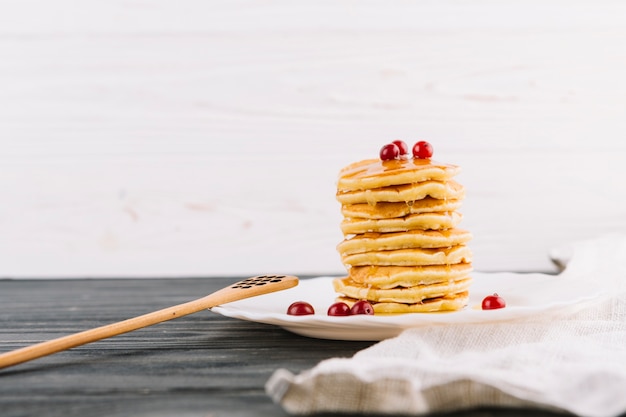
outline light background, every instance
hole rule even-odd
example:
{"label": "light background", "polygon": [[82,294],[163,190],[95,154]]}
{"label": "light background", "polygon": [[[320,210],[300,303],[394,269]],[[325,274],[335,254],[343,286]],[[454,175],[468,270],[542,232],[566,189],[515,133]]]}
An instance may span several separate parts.
{"label": "light background", "polygon": [[334,199],[337,170],[355,160],[377,156],[380,146],[394,139],[431,141],[435,148],[435,159],[463,166],[459,179],[467,188],[462,227],[472,230],[476,270],[552,271],[548,250],[575,240],[626,229],[626,3],[619,1],[287,1],[118,0],[114,1],[0,1],[0,278],[252,275],[257,273],[338,274],[344,271],[334,247],[341,240],[339,204]]}

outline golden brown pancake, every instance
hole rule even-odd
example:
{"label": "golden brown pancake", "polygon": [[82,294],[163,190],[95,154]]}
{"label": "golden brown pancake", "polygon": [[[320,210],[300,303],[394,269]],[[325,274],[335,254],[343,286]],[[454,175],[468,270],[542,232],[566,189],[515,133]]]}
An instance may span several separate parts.
{"label": "golden brown pancake", "polygon": [[[424,300],[418,303],[409,304],[407,303],[383,302],[371,302],[374,310],[375,314],[393,314],[416,313],[427,313],[456,311],[460,310],[468,304],[469,300],[469,292],[465,291],[457,294],[448,294],[442,297],[438,297]],[[338,302],[344,302],[350,306],[359,300],[347,297],[340,296],[335,300]]]}
{"label": "golden brown pancake", "polygon": [[351,218],[359,218],[378,219],[402,217],[411,214],[417,214],[433,212],[448,212],[458,210],[461,205],[461,200],[448,199],[448,200],[435,199],[431,197],[425,197],[424,199],[406,202],[380,202],[373,204],[363,203],[342,205],[341,211],[344,217]]}
{"label": "golden brown pancake", "polygon": [[440,163],[427,159],[407,159],[383,161],[379,159],[368,159],[351,164],[341,170],[339,174],[337,189],[343,191],[361,190],[384,187],[401,184],[417,183],[431,180],[440,181],[446,181],[457,175],[460,170],[458,166]]}
{"label": "golden brown pancake", "polygon": [[362,266],[355,266],[348,269],[348,277],[353,281],[364,286],[372,286],[385,289],[397,287],[410,287],[416,285],[426,285],[434,283],[452,281],[461,279],[469,275],[473,269],[472,264],[463,262],[457,264],[445,265],[403,266],[374,266],[370,265]]}
{"label": "golden brown pancake", "polygon": [[337,278],[333,280],[333,286],[336,292],[345,296],[356,299],[364,299],[376,302],[388,302],[414,304],[430,298],[443,297],[449,294],[453,294],[467,291],[471,283],[472,279],[468,277],[455,281],[445,282],[426,285],[417,285],[410,287],[400,287],[384,289],[374,287],[364,286],[351,280],[349,277]]}
{"label": "golden brown pancake", "polygon": [[454,228],[443,230],[421,230],[417,229],[408,231],[387,233],[369,232],[355,235],[343,241],[337,245],[338,252],[343,255],[373,251],[402,249],[413,248],[444,248],[464,244],[468,242],[472,239],[472,234],[466,230]]}
{"label": "golden brown pancake", "polygon": [[370,232],[380,232],[385,233],[407,231],[415,229],[424,230],[431,230],[450,229],[455,227],[462,220],[462,214],[455,212],[443,212],[439,213],[430,213],[412,214],[401,218],[381,219],[345,218],[340,225],[343,235],[362,234]]}
{"label": "golden brown pancake", "polygon": [[445,182],[429,180],[417,183],[412,183],[362,190],[339,192],[336,195],[337,200],[344,205],[364,203],[373,204],[381,202],[403,202],[407,203],[423,199],[430,196],[435,199],[449,199],[456,200],[461,199],[465,196],[465,191],[463,186],[455,181],[451,180]]}
{"label": "golden brown pancake", "polygon": [[420,248],[404,249],[385,251],[372,251],[342,256],[342,262],[346,265],[356,266],[373,265],[384,266],[439,265],[450,265],[464,262],[468,263],[472,261],[472,254],[469,248],[464,245],[459,245],[449,248]]}

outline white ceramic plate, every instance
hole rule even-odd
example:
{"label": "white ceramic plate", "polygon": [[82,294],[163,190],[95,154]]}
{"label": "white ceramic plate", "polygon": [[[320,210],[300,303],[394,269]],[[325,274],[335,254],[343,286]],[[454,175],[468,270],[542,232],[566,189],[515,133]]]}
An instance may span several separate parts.
{"label": "white ceramic plate", "polygon": [[[214,307],[212,311],[230,317],[262,323],[277,325],[291,332],[309,337],[340,340],[368,340],[375,341],[397,336],[403,329],[446,323],[463,323],[468,324],[515,320],[529,317],[570,312],[598,299],[602,293],[587,283],[558,276],[542,274],[491,273],[472,273],[474,280],[470,289],[470,301],[468,306],[461,311],[442,313],[419,313],[395,315],[359,315],[343,317],[327,316],[327,309],[333,303],[336,296],[331,283],[333,277],[323,277],[301,280],[298,286],[290,289]],[[288,307],[293,301],[307,301],[314,307],[316,315],[292,316],[285,314]],[[482,298],[496,292],[506,300],[507,307],[497,310],[480,310]]]}

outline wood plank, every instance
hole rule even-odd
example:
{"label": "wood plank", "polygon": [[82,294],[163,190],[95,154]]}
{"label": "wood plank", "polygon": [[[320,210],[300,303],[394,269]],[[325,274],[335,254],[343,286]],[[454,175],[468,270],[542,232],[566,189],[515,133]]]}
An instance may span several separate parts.
{"label": "wood plank", "polygon": [[[283,366],[295,371],[306,369],[325,357],[349,355],[370,344],[365,342],[344,342],[313,340],[291,334],[276,327],[229,319],[207,311],[60,353],[1,371],[0,404],[3,416],[43,414],[53,416],[106,415],[209,415],[228,411],[236,415],[284,415],[264,394],[263,385],[276,368]],[[210,292],[228,283],[233,279],[184,279],[172,280],[0,281],[0,349],[4,351],[126,318],[195,298],[200,292]]]}
{"label": "wood plank", "polygon": [[183,6],[163,0],[93,4],[59,0],[52,6],[45,1],[11,2],[0,16],[0,146],[0,277],[69,277],[236,276],[269,272],[324,275],[344,272],[334,248],[340,239],[338,206],[333,197],[336,174],[344,164],[374,155],[389,139],[428,140],[435,144],[436,158],[463,166],[462,181],[468,188],[463,225],[474,232],[475,267],[481,270],[554,271],[547,254],[552,247],[626,228],[626,190],[621,183],[626,173],[626,146],[621,138],[626,130],[623,40],[626,35],[626,11],[623,4],[612,0],[472,2],[401,2],[390,8],[381,0],[359,5],[344,3],[295,4],[285,0],[243,2],[186,0]]}

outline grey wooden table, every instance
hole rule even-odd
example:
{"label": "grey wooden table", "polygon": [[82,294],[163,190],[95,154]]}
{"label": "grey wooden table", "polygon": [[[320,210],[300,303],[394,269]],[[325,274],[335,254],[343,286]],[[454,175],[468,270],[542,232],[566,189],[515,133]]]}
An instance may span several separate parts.
{"label": "grey wooden table", "polygon": [[[264,393],[264,384],[275,369],[283,367],[294,372],[310,368],[325,358],[351,355],[373,343],[320,340],[297,336],[274,326],[236,320],[206,311],[25,363],[0,371],[0,417],[37,416],[205,416],[286,416],[285,412]],[[194,299],[234,282],[234,278],[207,279],[51,280],[0,280],[0,353],[34,343],[114,322]],[[454,416],[528,415],[524,410],[476,410]]]}

